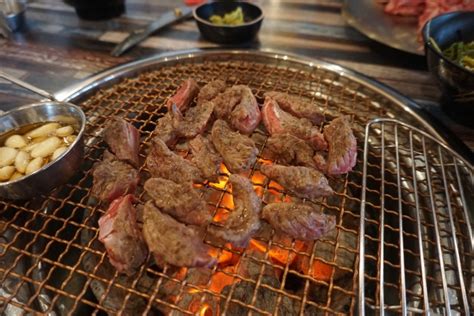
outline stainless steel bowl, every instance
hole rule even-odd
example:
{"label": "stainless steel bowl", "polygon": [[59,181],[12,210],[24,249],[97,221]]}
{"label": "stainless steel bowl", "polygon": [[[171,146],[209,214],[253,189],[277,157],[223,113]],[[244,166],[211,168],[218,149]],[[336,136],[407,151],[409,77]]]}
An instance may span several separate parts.
{"label": "stainless steel bowl", "polygon": [[62,155],[55,160],[45,165],[40,169],[28,175],[13,181],[5,182],[0,182],[0,196],[4,198],[17,200],[22,199],[28,199],[38,195],[47,193],[56,187],[66,182],[78,171],[83,160],[84,150],[83,134],[85,129],[86,119],[85,115],[79,107],[69,103],[62,102],[46,101],[48,102],[37,103],[24,106],[5,113],[0,116],[0,135],[23,126],[31,124],[52,121],[62,122],[73,125],[78,133],[77,137],[75,140]]}

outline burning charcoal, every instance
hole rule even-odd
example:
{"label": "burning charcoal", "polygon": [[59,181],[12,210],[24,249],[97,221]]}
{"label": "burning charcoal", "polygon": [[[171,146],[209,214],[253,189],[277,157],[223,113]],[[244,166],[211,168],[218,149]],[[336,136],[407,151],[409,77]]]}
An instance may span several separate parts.
{"label": "burning charcoal", "polygon": [[327,162],[327,173],[331,175],[337,175],[346,173],[352,170],[356,163],[357,157],[357,144],[356,139],[353,133],[347,116],[341,116],[331,121],[329,125],[325,126],[324,131],[324,136],[328,143],[329,148]]}
{"label": "burning charcoal", "polygon": [[[348,274],[353,274],[348,271],[354,269],[355,253],[346,249],[357,249],[357,237],[354,233],[342,230],[336,231],[336,229],[331,231],[325,236],[319,240],[315,241],[316,244],[313,249],[313,243],[307,245],[310,252],[314,249],[314,256],[312,273],[312,277],[318,280],[328,281],[332,274],[332,270],[337,267],[334,273],[334,279],[336,280],[343,277]],[[308,275],[310,266],[310,254],[307,256],[299,256],[296,263],[297,270]],[[329,265],[318,259],[322,259],[329,263],[333,263],[333,265]],[[336,243],[340,244],[336,250]],[[334,262],[335,252],[336,254],[336,261]],[[339,233],[338,238],[336,238]]]}
{"label": "burning charcoal", "polygon": [[139,132],[135,127],[123,119],[114,116],[104,131],[104,139],[111,151],[115,154],[118,159],[125,161],[131,164],[135,167],[139,167]]}
{"label": "burning charcoal", "polygon": [[105,214],[99,220],[99,235],[98,239],[103,243],[107,251],[110,263],[116,268],[118,272],[130,275],[134,274],[139,266],[141,266],[145,260],[147,255],[147,249],[142,237],[142,235],[137,223],[136,211],[132,204],[134,199],[133,195],[129,194],[113,201]]}
{"label": "burning charcoal", "polygon": [[306,142],[288,133],[274,134],[268,140],[266,146],[269,156],[268,158],[276,162],[287,165],[294,165],[310,167],[315,167],[316,165],[313,159],[314,151]]}
{"label": "burning charcoal", "polygon": [[312,168],[305,167],[285,166],[278,165],[262,165],[259,170],[268,177],[278,182],[282,186],[293,193],[295,195],[299,197],[312,199],[330,195],[333,194],[333,190],[329,185],[328,181],[322,173]]}
{"label": "burning charcoal", "polygon": [[264,94],[265,97],[269,97],[275,100],[282,109],[286,111],[299,118],[305,118],[309,120],[314,124],[319,125],[324,121],[324,116],[316,107],[310,100],[303,97],[296,96],[281,92],[271,91]]}
{"label": "burning charcoal", "polygon": [[182,114],[178,109],[176,105],[171,106],[171,113],[173,120],[173,124],[176,134],[180,137],[188,139],[192,139],[197,135],[203,133],[212,117],[214,103],[208,102],[198,106],[192,107],[188,110],[184,116]]}
{"label": "burning charcoal", "polygon": [[222,120],[217,120],[212,127],[211,139],[215,147],[222,157],[227,168],[234,173],[239,173],[248,170],[255,162],[257,157],[258,151],[253,140],[237,132],[232,131],[226,122]]}
{"label": "burning charcoal", "polygon": [[186,183],[178,184],[170,180],[159,178],[150,178],[144,183],[144,188],[147,192],[154,200],[155,205],[162,211],[172,216],[177,220],[183,223],[201,226],[209,223],[212,219],[206,203],[199,195],[195,189],[193,188],[191,183]]}
{"label": "burning charcoal", "polygon": [[107,151],[104,154],[104,160],[94,165],[93,172],[93,178],[92,195],[103,202],[110,202],[119,197],[128,193],[134,193],[140,180],[138,171],[128,164],[117,159],[114,155]]}
{"label": "burning charcoal", "polygon": [[264,206],[262,213],[262,218],[269,222],[275,229],[297,239],[304,240],[314,240],[319,238],[335,228],[335,217],[331,215],[327,215],[320,212],[312,206],[308,204],[296,203],[272,203]]}
{"label": "burning charcoal", "polygon": [[246,246],[251,237],[260,227],[260,221],[259,217],[261,206],[261,201],[254,191],[253,186],[249,179],[241,175],[231,174],[229,178],[229,181],[232,185],[233,198],[235,207],[226,220],[223,227],[211,226],[209,227],[208,231],[213,235],[231,243],[235,246]]}
{"label": "burning charcoal", "polygon": [[198,231],[194,228],[178,222],[168,215],[157,209],[152,201],[148,201],[145,205],[144,213],[143,234],[150,251],[154,255],[157,262],[166,262],[173,265],[183,267],[208,267],[216,264],[216,259],[208,255],[210,248],[202,242]]}
{"label": "burning charcoal", "polygon": [[178,140],[178,136],[175,128],[173,125],[173,119],[169,111],[165,116],[161,117],[158,121],[155,129],[153,133],[154,139],[158,139],[165,143],[169,148],[173,148],[176,144]]}
{"label": "burning charcoal", "polygon": [[[270,313],[274,313],[279,293],[266,287],[260,286],[257,291],[254,306],[262,310]],[[242,281],[236,284],[232,293],[232,299],[236,299],[244,304],[248,305],[252,304],[252,299],[255,289],[255,284],[244,281]],[[286,296],[282,295],[281,301],[279,305],[277,314],[282,315],[298,315],[300,308],[300,302],[293,300]],[[226,315],[245,315],[251,310],[237,303],[230,301],[227,310],[225,310],[226,299],[221,299],[221,312],[226,312]],[[270,286],[276,290],[280,288],[280,282],[275,278],[268,275],[261,276],[261,283]],[[226,286],[221,294],[228,296],[231,290],[231,286]]]}
{"label": "burning charcoal", "polygon": [[173,104],[175,104],[179,110],[183,113],[187,110],[195,96],[199,93],[199,87],[194,79],[188,78],[190,79],[185,80],[178,89],[176,93],[167,101],[167,105],[169,112]]}
{"label": "burning charcoal", "polygon": [[222,158],[215,148],[213,144],[206,138],[198,134],[194,139],[189,142],[190,147],[193,155],[192,161],[201,171],[204,177],[209,181],[214,182],[218,182],[219,169],[222,162]]}
{"label": "burning charcoal", "polygon": [[199,106],[208,101],[210,101],[216,97],[221,93],[225,91],[226,87],[226,85],[224,81],[220,80],[213,80],[200,89],[197,99],[197,105]]}
{"label": "burning charcoal", "polygon": [[195,165],[168,149],[168,148],[164,142],[158,139],[154,139],[152,145],[150,152],[147,157],[146,164],[152,177],[158,177],[171,180],[177,183],[193,181],[196,182],[201,182],[204,180],[199,169]]}
{"label": "burning charcoal", "polygon": [[308,142],[315,150],[324,150],[328,147],[326,141],[321,133],[320,133],[318,128],[314,127],[310,121],[304,118],[300,119],[282,110],[276,101],[268,97],[265,100],[262,110],[262,117],[265,126],[270,135],[281,133],[288,133]]}
{"label": "burning charcoal", "polygon": [[257,101],[250,88],[244,85],[235,85],[225,91],[211,101],[215,104],[214,113],[217,118],[226,120],[236,129],[245,134],[251,134],[261,121],[261,113]]}

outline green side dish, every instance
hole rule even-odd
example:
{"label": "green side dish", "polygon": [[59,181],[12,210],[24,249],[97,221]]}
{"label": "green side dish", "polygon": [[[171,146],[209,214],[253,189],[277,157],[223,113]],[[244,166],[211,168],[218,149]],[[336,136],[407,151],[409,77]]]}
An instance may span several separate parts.
{"label": "green side dish", "polygon": [[231,12],[226,14],[222,17],[218,15],[212,15],[209,19],[211,23],[218,25],[228,25],[230,26],[235,25],[233,26],[239,25],[244,23],[244,17],[243,12],[241,7],[238,7],[238,8]]}
{"label": "green side dish", "polygon": [[467,43],[463,42],[456,42],[447,48],[442,51],[443,55],[444,55],[450,60],[471,71],[474,71],[474,41],[472,41]]}

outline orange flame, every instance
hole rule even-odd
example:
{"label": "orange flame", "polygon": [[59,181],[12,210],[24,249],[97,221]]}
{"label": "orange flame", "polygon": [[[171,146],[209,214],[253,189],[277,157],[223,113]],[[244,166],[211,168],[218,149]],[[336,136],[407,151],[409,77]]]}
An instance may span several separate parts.
{"label": "orange flame", "polygon": [[[272,246],[268,252],[269,257],[274,261],[279,264],[284,265],[292,263],[296,257],[296,252],[292,251],[281,248],[277,246]],[[261,242],[251,238],[249,245],[262,252],[266,252],[268,248],[265,244]],[[295,241],[294,250],[299,251],[304,247],[304,242],[297,240]]]}
{"label": "orange flame", "polygon": [[333,267],[323,262],[318,260],[314,260],[312,266],[311,272],[310,274],[314,279],[329,282],[331,277],[333,273]]}
{"label": "orange flame", "polygon": [[[223,264],[231,261],[233,256],[232,252],[231,252],[227,250],[220,250],[215,248],[211,248],[208,253],[209,253],[209,255],[215,258],[217,258],[217,262],[220,264]],[[232,247],[230,243],[226,243],[225,246],[230,249]]]}

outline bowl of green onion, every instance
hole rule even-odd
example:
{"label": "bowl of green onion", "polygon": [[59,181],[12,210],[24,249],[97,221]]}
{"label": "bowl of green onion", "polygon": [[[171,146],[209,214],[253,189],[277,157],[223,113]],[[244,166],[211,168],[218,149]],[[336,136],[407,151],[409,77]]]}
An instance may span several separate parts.
{"label": "bowl of green onion", "polygon": [[426,23],[423,30],[423,36],[427,61],[429,70],[437,80],[442,89],[444,105],[455,106],[462,106],[463,110],[474,111],[474,11],[467,11],[463,12],[452,12],[438,16]]}

